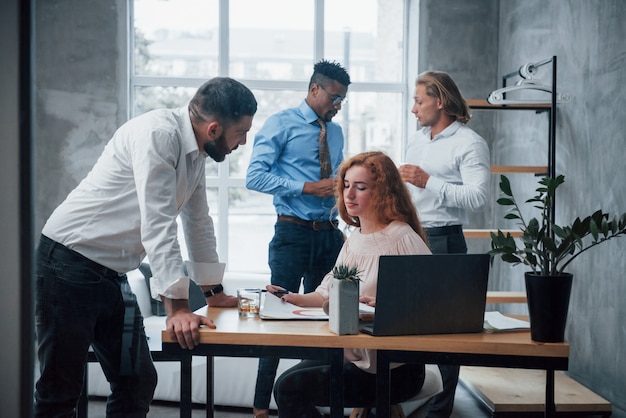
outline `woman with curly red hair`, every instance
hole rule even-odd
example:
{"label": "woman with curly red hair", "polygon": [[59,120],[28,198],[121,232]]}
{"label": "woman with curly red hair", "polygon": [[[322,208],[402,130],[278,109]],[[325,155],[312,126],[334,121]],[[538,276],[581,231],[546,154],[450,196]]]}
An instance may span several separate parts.
{"label": "woman with curly red hair", "polygon": [[[357,267],[360,272],[360,301],[375,306],[379,256],[383,255],[430,254],[420,222],[406,186],[392,160],[383,152],[365,152],[348,159],[340,166],[337,185],[338,197],[337,205],[340,217],[353,229],[343,246],[336,263]],[[278,407],[279,417],[320,417],[315,406],[329,406],[330,365],[322,361],[304,360],[284,373],[276,381],[274,394]],[[347,361],[344,370],[344,404],[349,407],[373,406],[376,398],[376,350],[356,349],[345,349],[344,354]],[[424,380],[424,364],[396,364],[391,373],[392,402],[397,403],[409,399],[420,391]],[[287,302],[301,306],[321,306],[329,299],[330,272],[314,292],[304,294],[288,293],[281,298]],[[277,286],[268,285],[268,291],[273,292],[283,289]]]}

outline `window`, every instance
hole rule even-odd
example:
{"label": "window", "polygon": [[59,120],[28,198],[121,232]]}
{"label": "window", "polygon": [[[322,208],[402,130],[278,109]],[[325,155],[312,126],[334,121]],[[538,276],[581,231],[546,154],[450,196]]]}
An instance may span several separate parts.
{"label": "window", "polygon": [[207,159],[207,188],[210,210],[215,223],[220,258],[231,272],[268,273],[267,247],[272,236],[275,214],[271,196],[246,190],[245,177],[255,134],[268,116],[284,108],[297,106],[305,96],[314,63],[323,58],[339,62],[348,69],[352,80],[348,95],[349,101],[335,119],[343,128],[346,141],[344,155],[349,156],[362,151],[375,149],[385,151],[399,164],[412,91],[408,91],[405,67],[407,56],[407,1],[381,0],[130,0],[130,26],[133,34],[130,45],[130,72],[129,106],[131,118],[151,109],[184,105],[202,82],[215,76],[228,76],[238,79],[252,90],[259,104],[247,144],[228,156],[226,162],[219,164]]}

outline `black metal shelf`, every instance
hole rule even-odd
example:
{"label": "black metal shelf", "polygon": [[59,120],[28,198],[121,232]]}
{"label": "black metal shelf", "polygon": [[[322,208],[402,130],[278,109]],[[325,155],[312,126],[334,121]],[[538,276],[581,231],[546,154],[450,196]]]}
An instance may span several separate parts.
{"label": "black metal shelf", "polygon": [[[556,115],[557,93],[557,57],[553,56],[551,59],[547,59],[535,64],[528,64],[520,68],[519,71],[507,74],[502,77],[502,87],[507,87],[507,85],[512,78],[523,78],[522,73],[523,70],[533,70],[540,66],[551,64],[552,75],[551,94],[551,98],[550,103],[527,103],[505,104],[493,104],[484,99],[471,99],[466,101],[470,108],[476,110],[481,110],[508,111],[512,110],[523,111],[534,111],[538,113],[548,112],[549,120],[548,145],[548,155],[547,170],[539,170],[543,172],[534,175],[546,175],[552,177],[556,177]],[[518,170],[513,168],[517,166],[492,166],[491,173],[497,173],[506,171],[506,167],[510,167],[510,173],[526,173],[530,170],[525,170],[521,165]],[[553,220],[555,217],[555,205],[553,203],[550,215]]]}

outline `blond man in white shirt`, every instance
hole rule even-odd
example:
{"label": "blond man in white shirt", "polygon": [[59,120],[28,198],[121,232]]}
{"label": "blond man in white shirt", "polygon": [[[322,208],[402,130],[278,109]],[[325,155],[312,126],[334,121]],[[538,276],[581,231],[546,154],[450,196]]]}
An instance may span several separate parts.
{"label": "blond man in white shirt", "polygon": [[[470,111],[456,84],[446,72],[429,71],[419,75],[417,79],[412,112],[418,120],[421,127],[408,141],[404,164],[399,169],[402,177],[407,183],[428,239],[429,247],[433,253],[467,253],[467,247],[461,226],[467,222],[467,211],[479,211],[486,203],[488,196],[490,169],[490,156],[486,141],[465,124],[471,119]],[[448,418],[452,412],[459,371],[459,366],[440,365],[444,387],[443,392],[435,396],[430,402],[427,418]]]}
{"label": "blond man in white shirt", "polygon": [[[35,387],[35,417],[72,416],[81,390],[88,349],[91,345],[111,385],[112,391],[107,403],[107,417],[146,417],[156,384],[156,372],[152,363],[138,306],[124,274],[137,267],[148,256],[153,276],[151,287],[152,296],[163,301],[167,312],[167,329],[183,348],[192,349],[200,342],[198,328],[202,325],[215,328],[214,321],[191,312],[188,301],[189,279],[199,284],[211,306],[236,306],[236,298],[220,291],[224,265],[218,261],[213,224],[206,199],[205,162],[207,155],[217,162],[223,161],[226,155],[245,143],[257,106],[254,96],[246,86],[230,78],[213,78],[200,87],[188,105],[177,109],[154,110],[130,120],[117,130],[89,174],[54,211],[43,228],[37,255],[37,282],[36,319],[41,375]],[[182,224],[188,249],[187,274],[183,270],[183,259],[177,239],[177,220],[179,216]]]}

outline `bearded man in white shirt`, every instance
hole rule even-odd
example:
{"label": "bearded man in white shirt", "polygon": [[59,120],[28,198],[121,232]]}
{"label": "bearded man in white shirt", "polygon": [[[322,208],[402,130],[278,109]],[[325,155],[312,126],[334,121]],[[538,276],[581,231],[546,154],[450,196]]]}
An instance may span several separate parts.
{"label": "bearded man in white shirt", "polygon": [[[455,83],[446,72],[430,71],[418,75],[412,111],[422,128],[409,139],[405,156],[405,163],[399,169],[403,180],[409,183],[410,192],[428,239],[428,243],[432,253],[467,253],[467,247],[461,226],[468,221],[466,211],[480,211],[487,201],[490,171],[490,155],[486,141],[470,128],[465,125],[471,117],[469,108]],[[428,407],[427,418],[449,417],[452,413],[455,393],[459,372],[459,366],[439,365],[443,381],[443,391],[432,399]]]}
{"label": "bearded man in white shirt", "polygon": [[[91,345],[113,389],[107,403],[107,417],[146,417],[156,384],[156,373],[150,354],[138,305],[124,274],[138,267],[147,255],[152,270],[151,289],[152,296],[163,301],[167,313],[166,326],[169,333],[184,349],[192,349],[200,342],[198,329],[201,325],[216,328],[212,320],[191,312],[188,301],[190,278],[199,284],[210,306],[229,307],[236,306],[236,298],[221,292],[224,264],[219,262],[213,224],[206,197],[205,162],[208,155],[218,163],[245,142],[258,104],[251,91],[240,82],[221,76],[210,80],[200,87],[188,105],[177,109],[153,110],[130,120],[117,130],[89,174],[54,211],[43,228],[37,255],[36,327],[41,375],[35,387],[35,417],[72,417],[81,391],[88,350]],[[177,237],[177,219],[180,215],[188,249],[187,276]]]}

